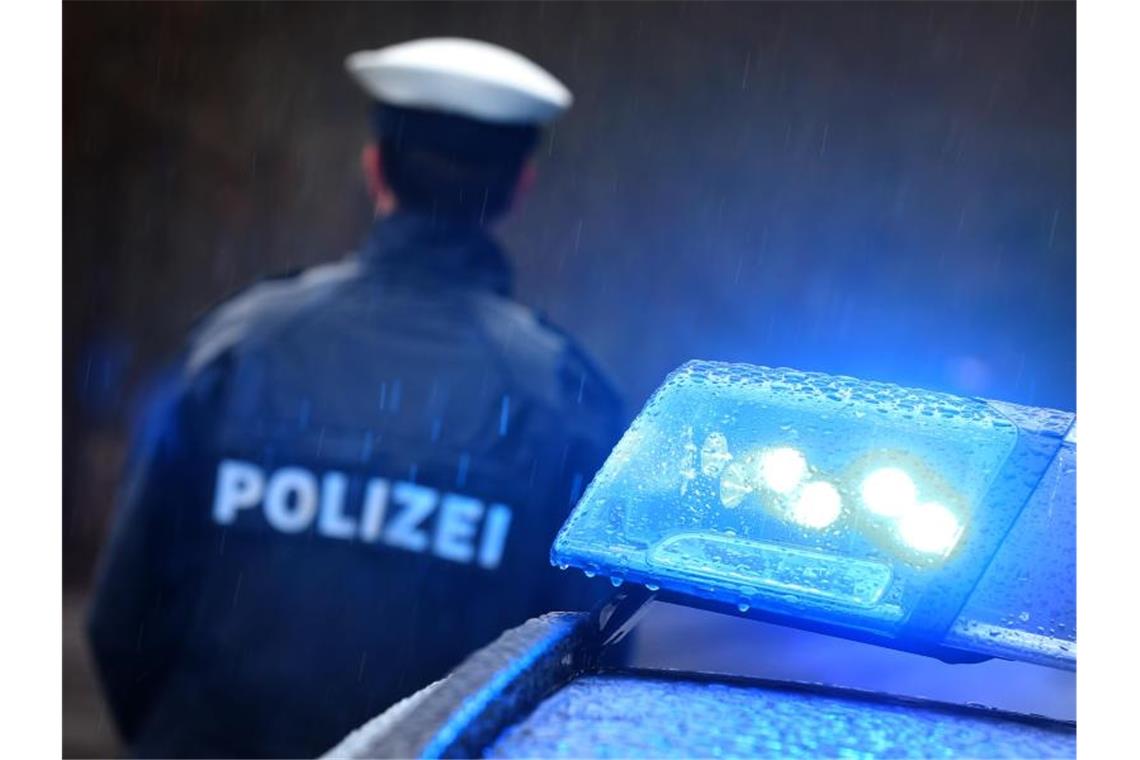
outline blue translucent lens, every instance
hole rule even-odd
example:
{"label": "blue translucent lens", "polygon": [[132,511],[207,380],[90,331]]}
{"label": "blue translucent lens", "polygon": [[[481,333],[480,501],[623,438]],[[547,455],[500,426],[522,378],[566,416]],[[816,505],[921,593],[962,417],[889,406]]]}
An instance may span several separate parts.
{"label": "blue translucent lens", "polygon": [[[667,593],[757,611],[799,624],[934,654],[947,649],[1073,665],[1076,639],[1064,612],[1074,606],[1072,593],[1043,567],[1069,567],[1052,553],[1071,538],[1050,533],[1072,531],[1072,520],[1027,520],[1024,506],[1072,514],[1072,492],[1054,487],[1045,495],[1037,486],[1052,467],[1074,418],[1069,414],[963,398],[840,377],[740,365],[692,362],[672,374],[631,425],[560,532],[551,554],[557,564],[660,587]],[[1028,631],[1009,624],[1025,613],[1035,620],[1046,606],[1051,618]],[[991,560],[1000,565],[1005,578],[992,580]],[[1028,573],[1029,581],[1009,582]]]}

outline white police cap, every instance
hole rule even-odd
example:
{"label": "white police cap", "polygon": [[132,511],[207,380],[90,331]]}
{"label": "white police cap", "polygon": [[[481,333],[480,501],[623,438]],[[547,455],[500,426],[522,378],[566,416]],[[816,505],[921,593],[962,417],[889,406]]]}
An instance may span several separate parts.
{"label": "white police cap", "polygon": [[506,124],[542,124],[553,120],[569,108],[573,97],[566,87],[548,72],[520,54],[490,43],[462,38],[428,38],[401,43],[376,50],[352,53],[346,60],[346,69],[374,99],[390,105],[448,113],[488,122]]}

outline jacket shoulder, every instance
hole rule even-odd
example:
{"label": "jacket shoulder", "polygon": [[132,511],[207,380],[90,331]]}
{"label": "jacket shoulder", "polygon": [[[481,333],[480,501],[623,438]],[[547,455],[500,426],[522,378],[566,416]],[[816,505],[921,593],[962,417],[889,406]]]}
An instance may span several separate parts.
{"label": "jacket shoulder", "polygon": [[512,300],[496,296],[485,296],[480,299],[478,309],[483,330],[506,365],[514,383],[523,386],[552,406],[567,412],[570,419],[577,419],[590,429],[607,428],[622,423],[623,405],[620,396],[608,378],[569,334],[532,309]]}
{"label": "jacket shoulder", "polygon": [[349,257],[339,261],[310,268],[261,281],[245,289],[208,312],[191,331],[185,354],[185,371],[190,377],[199,374],[230,350],[276,332],[279,327],[323,304],[344,285],[357,278],[361,266],[357,259]]}
{"label": "jacket shoulder", "polygon": [[572,336],[540,315],[538,315],[539,322],[548,330],[559,336],[562,342],[562,352],[561,357],[562,371],[571,383],[575,403],[586,403],[604,410],[607,414],[617,419],[621,417],[624,406],[621,396],[608,376]]}

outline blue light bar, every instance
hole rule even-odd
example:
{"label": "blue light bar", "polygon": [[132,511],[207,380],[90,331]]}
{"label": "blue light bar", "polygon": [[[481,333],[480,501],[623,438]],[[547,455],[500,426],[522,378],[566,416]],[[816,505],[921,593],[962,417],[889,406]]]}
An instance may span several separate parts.
{"label": "blue light bar", "polygon": [[1075,438],[1071,413],[960,397],[844,377],[743,365],[691,361],[670,375],[626,432],[555,539],[552,563],[659,589],[668,596],[953,660],[1001,657],[1075,669]]}

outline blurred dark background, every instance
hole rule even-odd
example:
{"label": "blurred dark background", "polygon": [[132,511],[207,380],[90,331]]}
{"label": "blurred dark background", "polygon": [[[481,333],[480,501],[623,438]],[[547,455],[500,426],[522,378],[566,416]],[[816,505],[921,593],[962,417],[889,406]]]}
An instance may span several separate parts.
{"label": "blurred dark background", "polygon": [[[576,105],[541,146],[540,186],[501,231],[517,266],[517,296],[578,336],[625,393],[632,415],[670,369],[694,357],[790,366],[1069,409],[1075,397],[1075,5],[1067,3],[622,4],[514,3],[69,3],[64,4],[64,397],[65,755],[103,755],[116,751],[82,648],[81,613],[97,552],[105,533],[138,392],[204,310],[259,278],[339,257],[356,246],[370,223],[356,156],[368,134],[365,98],[342,72],[345,54],[420,36],[467,35],[513,47],[553,71],[576,94]],[[732,620],[709,645],[710,659],[677,663],[764,672],[764,647],[806,652],[820,645]],[[1072,717],[1072,675],[1008,669],[1000,662],[978,678],[1011,690],[1010,706]],[[664,610],[643,638],[643,659],[657,664],[698,618]],[[874,669],[925,670],[909,659],[886,665],[869,654]],[[734,660],[744,647],[756,661]]]}

